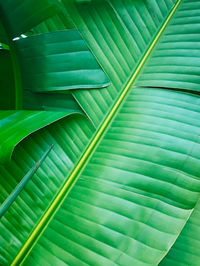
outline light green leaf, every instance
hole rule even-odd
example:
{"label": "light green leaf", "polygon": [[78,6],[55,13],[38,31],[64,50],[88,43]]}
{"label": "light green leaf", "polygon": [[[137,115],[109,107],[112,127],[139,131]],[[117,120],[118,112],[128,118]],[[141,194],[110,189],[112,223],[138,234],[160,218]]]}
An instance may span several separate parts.
{"label": "light green leaf", "polygon": [[101,64],[111,83],[110,87],[99,90],[93,90],[75,91],[74,96],[96,126],[99,126],[110,109],[118,96],[123,90],[131,76],[132,76],[145,53],[176,1],[175,0],[153,1],[118,0],[106,1],[93,1],[90,3],[76,3],[72,0],[63,0],[66,9],[71,16],[71,18],[91,50]]}
{"label": "light green leaf", "polygon": [[[74,264],[103,265],[157,265],[161,259],[165,256],[177,238],[190,215],[200,195],[200,185],[199,174],[195,169],[199,168],[200,154],[198,150],[200,143],[198,136],[200,132],[200,98],[182,93],[146,88],[148,89],[132,89],[112,122],[81,173],[78,180],[26,260],[24,265],[37,265],[41,259],[47,263],[56,265],[61,261],[68,265]],[[53,250],[50,255],[49,250]]]}
{"label": "light green leaf", "polygon": [[136,84],[139,86],[156,86],[170,88],[176,88],[195,91],[200,91],[200,50],[200,37],[199,32],[200,20],[199,1],[191,1],[183,0],[175,15],[171,21],[156,47],[156,48],[149,58]]}
{"label": "light green leaf", "polygon": [[10,110],[8,111],[1,111],[0,114],[0,160],[1,164],[5,163],[7,159],[11,158],[11,155],[16,145],[26,137],[37,130],[46,126],[58,120],[71,114],[72,113],[62,112],[40,111],[16,111]]}
{"label": "light green leaf", "polygon": [[[157,47],[161,34],[166,35],[172,14],[176,18],[176,8],[181,1],[164,0],[160,1],[111,0],[85,2],[63,1],[68,12],[95,56],[102,66],[112,83],[107,89],[78,91],[73,94],[97,128],[92,128],[88,133],[85,120],[75,131],[71,126],[63,128],[59,123],[54,128],[54,137],[59,146],[45,172],[55,171],[54,159],[59,167],[63,158],[67,167],[61,171],[59,181],[54,188],[50,182],[56,174],[47,174],[50,178],[40,206],[34,203],[33,214],[29,209],[33,201],[29,201],[31,187],[35,188],[35,198],[40,199],[39,183],[35,186],[30,186],[13,206],[1,224],[3,251],[2,262],[9,264],[14,258],[13,265],[20,263],[27,265],[150,265],[158,265],[167,254],[181,233],[191,215],[195,213],[194,209],[200,195],[199,164],[200,157],[199,148],[200,122],[199,118],[200,108],[200,97],[186,93],[169,90],[142,88],[135,88],[135,80],[138,74],[142,77],[142,71],[152,49]],[[29,202],[27,207],[28,211],[21,216],[16,228],[16,224],[8,215],[13,212],[19,218],[17,212],[27,205],[19,201],[24,198]],[[37,135],[39,140],[37,148],[44,145],[51,140],[51,131]],[[192,4],[187,0],[182,0],[180,8],[189,18]],[[22,142],[18,149],[18,154],[26,158],[23,148],[27,144]],[[8,172],[6,167],[1,169],[11,184],[14,180]],[[29,147],[24,150],[31,152],[27,160],[33,157],[33,149]],[[66,130],[72,141],[66,144]],[[73,154],[72,145],[77,145],[77,153]],[[22,164],[16,155],[17,164],[12,169]],[[58,153],[65,146],[65,153]],[[4,196],[7,192],[3,182]],[[183,80],[189,84],[190,78]],[[177,4],[170,14],[175,3]],[[155,87],[160,86],[158,81]],[[41,175],[41,180],[46,175]],[[15,245],[9,246],[14,241]],[[85,134],[85,140],[81,142]]]}
{"label": "light green leaf", "polygon": [[200,202],[198,202],[191,216],[183,230],[175,243],[167,255],[161,262],[159,265],[164,266],[170,265],[174,266],[179,265],[187,265],[196,266],[200,265],[199,243],[200,241]]}
{"label": "light green leaf", "polygon": [[22,179],[20,183],[19,183],[8,197],[2,204],[0,207],[0,219],[6,212],[12,204],[16,199],[17,197],[24,188],[28,182],[36,172],[40,166],[46,158],[49,153],[53,147],[53,145],[51,145],[39,160],[39,161],[35,163],[35,164],[27,173]]}
{"label": "light green leaf", "polygon": [[94,128],[90,122],[85,116],[78,114],[72,114],[30,135],[16,146],[12,156],[12,160],[7,161],[4,165],[0,166],[0,200],[1,204],[5,200],[20,181],[22,177],[26,174],[35,162],[39,159],[53,142],[54,147],[46,160],[40,167],[36,173],[0,221],[0,241],[1,245],[0,252],[1,253],[0,260],[0,265],[10,265],[22,246],[26,241],[29,235],[44,213],[66,179],[66,174],[70,172],[73,168],[92,135]]}

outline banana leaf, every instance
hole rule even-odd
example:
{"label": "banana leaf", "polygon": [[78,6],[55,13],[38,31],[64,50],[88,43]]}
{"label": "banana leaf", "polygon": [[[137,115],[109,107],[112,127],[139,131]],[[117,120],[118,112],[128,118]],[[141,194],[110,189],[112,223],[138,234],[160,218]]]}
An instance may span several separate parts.
{"label": "banana leaf", "polygon": [[11,193],[8,197],[2,204],[0,207],[0,218],[6,213],[8,209],[13,203],[16,199],[17,197],[24,188],[29,181],[36,172],[40,166],[46,158],[53,147],[53,145],[51,145],[43,155],[28,172],[22,179],[21,181]]}
{"label": "banana leaf", "polygon": [[[149,47],[173,6],[176,1],[142,1],[128,0],[122,1],[118,0],[108,1],[92,1],[89,3],[78,3],[75,1],[64,0],[63,2],[68,12],[72,14],[71,18],[87,43],[90,49],[102,66],[112,84],[107,89],[86,91],[77,91],[73,93],[76,99],[96,126],[100,124],[111,108],[117,97],[123,90],[130,78],[136,70],[145,53]],[[94,105],[98,112],[93,112]]]}
{"label": "banana leaf", "polygon": [[75,100],[71,93],[36,93],[26,90],[24,90],[23,99],[23,105],[24,109],[29,110],[33,110],[54,111],[69,112],[74,113],[72,112],[82,113],[82,111],[80,107],[76,101]]}
{"label": "banana leaf", "polygon": [[33,36],[16,41],[22,72],[23,87],[27,90],[38,92],[50,92],[70,90],[70,89],[97,88],[105,87],[109,85],[109,81],[92,54],[88,49],[77,30],[71,30],[67,31],[61,31]]}
{"label": "banana leaf", "polygon": [[[150,56],[136,84],[139,86],[151,86],[153,87],[158,86],[162,87],[183,89],[191,91],[200,91],[200,63],[199,59],[200,55],[200,43],[199,26],[200,22],[199,7],[199,1],[185,1],[182,2],[175,15],[170,22],[166,30],[162,36],[153,52]],[[187,18],[187,24],[186,21],[186,16]]]}
{"label": "banana leaf", "polygon": [[[183,258],[177,259],[177,245],[187,245],[184,239],[185,230],[192,235],[193,218],[196,214],[200,192],[199,168],[200,100],[199,96],[175,90],[176,86],[172,86],[173,90],[161,89],[160,81],[153,85],[146,84],[144,88],[135,88],[142,85],[135,78],[142,79],[145,69],[159,46],[163,37],[171,26],[171,22],[181,15],[192,18],[194,5],[198,17],[197,3],[186,0],[178,1],[156,1],[113,0],[109,1],[63,1],[65,8],[91,50],[105,71],[112,84],[107,88],[95,90],[82,90],[74,92],[74,96],[96,127],[96,131],[85,117],[66,118],[66,125],[61,121],[39,131],[20,143],[13,156],[13,161],[0,170],[9,182],[9,186],[2,182],[3,197],[7,195],[11,185],[17,181],[12,174],[17,169],[23,170],[34,156],[39,155],[38,151],[52,140],[52,131],[57,147],[48,164],[43,166],[39,180],[31,182],[3,218],[1,222],[1,264],[7,264],[44,265],[157,265],[161,262],[168,265],[172,262],[177,265],[184,263],[195,266],[193,246]],[[189,86],[191,81],[188,75],[184,80],[185,89],[194,93],[194,89]],[[59,175],[54,172],[65,159],[65,166]],[[60,180],[54,187],[51,183],[58,175]],[[184,68],[187,57],[181,63]],[[176,36],[176,26],[172,35]],[[40,190],[44,183],[46,189]],[[186,18],[182,23],[188,24]],[[175,80],[171,77],[171,85]],[[45,183],[47,175],[49,180]],[[174,258],[171,253],[175,252]],[[53,175],[48,172],[53,171]]]}
{"label": "banana leaf", "polygon": [[182,93],[146,88],[148,89],[132,89],[104,135],[91,156],[86,162],[78,180],[37,243],[25,261],[24,265],[37,265],[38,263],[57,264],[61,261],[68,265],[86,264],[91,265],[157,265],[167,253],[180,233],[191,214],[200,195],[200,182],[198,175],[200,156],[198,148],[200,143],[197,137],[200,133],[200,122],[199,118],[200,106],[200,98]]}
{"label": "banana leaf", "polygon": [[26,137],[30,134],[43,127],[71,114],[71,113],[62,112],[40,111],[28,111],[24,110],[20,111],[9,110],[7,111],[0,111],[0,138],[1,142],[0,147],[0,163],[2,164],[6,162],[6,160],[10,159],[15,146]]}
{"label": "banana leaf", "polygon": [[200,222],[199,224],[200,216],[200,202],[198,202],[191,216],[179,237],[167,255],[160,264],[161,265],[192,265],[196,266],[200,264],[199,246],[200,236]]}
{"label": "banana leaf", "polygon": [[29,235],[44,213],[66,179],[66,173],[70,172],[73,168],[92,135],[94,128],[89,120],[85,116],[78,114],[72,114],[30,135],[17,145],[12,155],[12,160],[6,161],[4,165],[0,165],[0,202],[3,203],[20,181],[24,175],[28,172],[34,163],[39,160],[51,144],[54,144],[54,148],[24,189],[9,209],[4,215],[0,221],[0,265],[10,265],[22,246],[26,241]]}

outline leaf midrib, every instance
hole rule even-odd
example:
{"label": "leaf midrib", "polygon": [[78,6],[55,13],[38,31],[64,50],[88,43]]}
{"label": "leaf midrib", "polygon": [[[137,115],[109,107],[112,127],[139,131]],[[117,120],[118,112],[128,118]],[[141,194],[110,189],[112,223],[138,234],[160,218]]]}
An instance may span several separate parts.
{"label": "leaf midrib", "polygon": [[54,199],[50,204],[48,209],[30,235],[18,254],[13,261],[11,265],[17,265],[22,264],[34,246],[37,242],[37,241],[48,225],[61,205],[76,182],[81,172],[82,171],[101,140],[104,134],[108,128],[128,93],[131,86],[135,80],[146,61],[150,54],[170,20],[173,15],[181,2],[181,0],[178,0],[168,16],[145,54],[139,64],[137,68],[131,76],[124,89],[114,104],[111,110],[103,122],[99,127],[96,134],[86,148],[84,153],[74,168],[69,177],[60,190]]}

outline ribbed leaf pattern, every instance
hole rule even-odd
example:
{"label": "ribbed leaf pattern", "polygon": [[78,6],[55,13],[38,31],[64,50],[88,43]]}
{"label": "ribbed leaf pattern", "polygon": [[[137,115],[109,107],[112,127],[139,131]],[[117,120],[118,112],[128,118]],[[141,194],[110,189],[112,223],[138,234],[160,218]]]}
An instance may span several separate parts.
{"label": "ribbed leaf pattern", "polygon": [[164,20],[168,15],[176,0],[168,0],[162,1],[158,0],[144,1],[127,0],[99,1],[92,1],[88,3],[74,3],[74,1],[62,0],[74,23],[93,52],[102,66],[112,84],[108,89],[89,91],[79,91],[74,94],[79,103],[97,127],[116,99],[118,95],[124,88],[125,84],[130,76],[135,70],[138,64]]}
{"label": "ribbed leaf pattern", "polygon": [[14,152],[12,162],[7,162],[4,166],[0,166],[0,202],[4,201],[21,179],[41,156],[44,152],[51,144],[55,145],[48,157],[31,180],[24,190],[9,209],[0,222],[0,265],[9,265],[17,254],[49,204],[54,197],[71,170],[74,166],[92,135],[93,127],[89,121],[81,115],[72,115],[57,122],[31,135],[18,145]]}
{"label": "ribbed leaf pattern", "polygon": [[44,20],[56,14],[59,10],[56,0],[4,0],[0,0],[1,19],[3,19],[7,32],[11,38],[18,36],[24,33],[40,23]]}
{"label": "ribbed leaf pattern", "polygon": [[[200,195],[199,165],[200,155],[200,128],[199,111],[200,98],[196,96],[168,90],[141,88],[133,88],[83,171],[68,197],[41,237],[24,263],[28,265],[156,265],[162,260],[161,265],[199,265],[200,261],[198,252],[199,242],[199,206],[194,207]],[[64,1],[67,12],[106,72],[112,83],[107,89],[78,91],[73,94],[97,127],[113,105],[117,97],[123,90],[129,77],[133,73],[175,2],[175,0],[149,1],[120,0],[96,1]],[[0,239],[2,245],[0,264],[9,264],[15,256],[46,209],[68,174],[74,167],[94,131],[88,120],[78,116],[77,120],[67,118],[29,137],[19,145],[14,155],[14,161],[0,168],[2,174],[3,198],[5,198],[27,170],[49,144],[56,143],[55,150],[49,160],[40,170],[31,183],[1,221],[0,229],[3,233]],[[175,15],[149,59],[136,85],[143,86],[179,88],[189,90],[199,90],[198,67],[198,45],[199,5],[198,1],[183,0]],[[37,27],[39,33],[63,28],[64,22],[57,16]]]}
{"label": "ribbed leaf pattern", "polygon": [[198,1],[183,0],[171,21],[162,36],[154,51],[147,62],[136,84],[140,86],[151,86],[177,88],[196,91],[200,91],[200,37],[199,33],[200,21],[200,2]]}
{"label": "ribbed leaf pattern", "polygon": [[166,254],[180,233],[196,203],[200,194],[200,182],[199,178],[200,162],[200,136],[200,98],[192,95],[167,90],[147,89],[133,89],[123,104],[72,190],[27,258],[25,265],[79,265],[157,265]]}
{"label": "ribbed leaf pattern", "polygon": [[22,111],[7,110],[9,111],[0,111],[0,143],[1,141],[0,150],[0,163],[2,164],[11,158],[11,155],[15,147],[19,142],[30,134],[54,122],[71,114],[66,112],[34,111],[20,110]]}
{"label": "ribbed leaf pattern", "polygon": [[61,91],[80,88],[95,88],[104,87],[109,85],[109,81],[84,42],[77,30],[70,30],[66,31],[61,31],[33,36],[16,41],[21,65],[22,76],[24,89],[38,92]]}
{"label": "ribbed leaf pattern", "polygon": [[183,230],[172,248],[170,250],[166,257],[165,257],[159,265],[166,266],[170,265],[171,266],[182,265],[199,266],[200,264],[200,256],[199,252],[200,238],[200,203],[199,201],[193,212],[191,216]]}

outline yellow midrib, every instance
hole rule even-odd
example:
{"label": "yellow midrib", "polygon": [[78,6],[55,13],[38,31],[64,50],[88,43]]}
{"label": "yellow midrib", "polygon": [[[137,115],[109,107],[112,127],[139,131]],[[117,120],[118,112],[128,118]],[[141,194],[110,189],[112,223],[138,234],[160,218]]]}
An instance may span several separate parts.
{"label": "yellow midrib", "polygon": [[92,140],[89,145],[84,154],[72,172],[70,176],[57,195],[46,212],[37,225],[23,246],[18,254],[15,258],[11,265],[17,265],[22,264],[36,243],[38,239],[48,225],[58,209],[63,202],[67,196],[72,186],[77,179],[78,175],[85,165],[101,138],[103,134],[108,127],[113,118],[120,106],[128,92],[133,82],[136,78],[148,57],[168,23],[182,0],[178,0],[176,4],[169,15],[152,43],[135,71],[126,86],[122,93],[118,99],[110,112],[102,124],[97,133]]}

